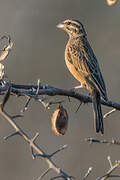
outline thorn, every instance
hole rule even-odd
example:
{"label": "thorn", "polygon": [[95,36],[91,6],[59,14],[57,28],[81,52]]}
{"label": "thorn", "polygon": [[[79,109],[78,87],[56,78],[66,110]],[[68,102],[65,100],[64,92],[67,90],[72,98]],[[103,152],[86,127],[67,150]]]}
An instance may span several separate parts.
{"label": "thorn", "polygon": [[46,108],[44,109],[50,109],[49,104],[50,103],[47,103],[43,102],[47,99],[43,98],[45,99],[40,99],[39,97],[38,101]]}
{"label": "thorn", "polygon": [[39,135],[38,131],[36,134],[31,140],[32,143],[35,142],[35,141]]}
{"label": "thorn", "polygon": [[28,111],[28,106],[30,102],[30,100],[33,98],[29,97],[25,105],[24,106],[23,110],[21,110],[22,113],[26,111],[27,109]]}
{"label": "thorn", "polygon": [[107,158],[109,162],[110,166],[111,169],[113,167],[112,163],[111,158],[109,155]]}
{"label": "thorn", "polygon": [[4,137],[4,140],[8,140],[8,138],[10,138],[16,135],[21,135],[20,132],[21,131],[17,131],[15,132],[14,132],[10,134],[9,135]]}
{"label": "thorn", "polygon": [[41,83],[39,78],[38,80],[37,83],[38,88],[37,86],[36,95],[37,97],[38,95]]}
{"label": "thorn", "polygon": [[34,159],[38,157],[47,158],[49,159],[51,156],[44,153],[42,154],[36,154],[38,153],[34,154],[33,152]]}
{"label": "thorn", "polygon": [[50,106],[55,104],[59,104],[59,106],[64,102],[65,102],[63,99],[62,101],[58,101],[54,102],[52,101],[45,103],[44,102],[44,106],[46,109],[50,109]]}
{"label": "thorn", "polygon": [[76,111],[74,112],[77,113],[79,109],[82,104],[82,103],[81,101]]}
{"label": "thorn", "polygon": [[34,94],[36,91],[36,90],[33,86],[31,89]]}
{"label": "thorn", "polygon": [[41,180],[51,169],[52,168],[48,168],[42,175],[37,178],[37,180]]}
{"label": "thorn", "polygon": [[84,180],[89,176],[92,171],[93,167],[89,167],[89,168],[84,177],[83,176],[83,180]]}
{"label": "thorn", "polygon": [[67,148],[68,146],[69,145],[65,145],[61,147],[57,150],[48,156],[50,157],[54,156],[54,155],[63,150]]}
{"label": "thorn", "polygon": [[25,116],[22,114],[17,115],[11,116],[11,119],[20,118]]}
{"label": "thorn", "polygon": [[34,155],[33,146],[32,148],[31,144],[35,142],[35,141],[39,135],[38,131],[35,136],[31,139],[30,143],[30,149],[32,154],[32,158],[35,159],[36,155],[35,153]]}
{"label": "thorn", "polygon": [[106,113],[103,117],[104,119],[111,115],[113,113],[117,111],[117,109],[113,108],[115,109],[113,109]]}
{"label": "thorn", "polygon": [[94,167],[89,167],[88,172],[91,172],[93,168]]}

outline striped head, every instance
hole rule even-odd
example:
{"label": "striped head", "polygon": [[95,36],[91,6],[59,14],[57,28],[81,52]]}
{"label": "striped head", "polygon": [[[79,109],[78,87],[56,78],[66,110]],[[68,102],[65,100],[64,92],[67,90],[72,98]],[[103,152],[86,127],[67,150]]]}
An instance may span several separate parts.
{"label": "striped head", "polygon": [[68,20],[70,19],[66,20],[61,23],[57,25],[57,27],[62,29],[66,31],[70,37],[78,37],[87,36],[86,32],[82,24],[82,23],[77,20]]}

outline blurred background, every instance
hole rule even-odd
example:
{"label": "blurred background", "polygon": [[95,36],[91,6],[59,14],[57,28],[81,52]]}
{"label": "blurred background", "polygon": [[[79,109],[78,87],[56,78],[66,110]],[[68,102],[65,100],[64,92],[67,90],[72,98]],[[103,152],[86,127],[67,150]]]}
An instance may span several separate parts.
{"label": "blurred background", "polygon": [[[119,102],[120,82],[120,8],[120,1],[113,7],[108,7],[105,0],[58,0],[31,0],[27,1],[21,0],[0,0],[0,36],[6,34],[10,34],[15,44],[13,49],[6,61],[4,63],[7,75],[10,80],[17,84],[36,84],[39,77],[43,85],[46,84],[61,88],[70,88],[79,84],[68,71],[65,65],[64,58],[64,51],[68,38],[67,34],[63,31],[56,28],[56,25],[64,19],[72,18],[80,20],[84,25],[88,34],[89,41],[99,61],[107,87],[108,95],[109,99]],[[41,104],[32,100],[27,111],[24,113],[25,117],[21,119],[17,119],[17,122],[30,137],[34,136],[36,132],[40,133],[37,143],[46,153],[50,153],[67,143],[69,147],[54,157],[54,161],[66,172],[70,175],[74,176],[78,179],[82,178],[89,167],[93,166],[93,171],[88,179],[92,180],[104,174],[110,167],[107,158],[109,154],[113,163],[120,158],[120,151],[119,146],[112,145],[96,144],[91,145],[85,141],[85,138],[91,137],[110,140],[113,138],[119,141],[120,135],[120,113],[118,112],[112,115],[104,121],[105,133],[102,138],[99,134],[95,134],[93,127],[93,113],[91,104],[82,105],[77,113],[75,112],[80,102],[71,98],[70,103],[66,97],[50,97],[49,100],[65,100],[64,106],[67,110],[69,115],[69,127],[67,133],[61,137],[56,137],[51,130],[50,118],[52,113],[57,106],[53,105],[50,110],[45,110]],[[0,179],[5,180],[9,179],[14,180],[35,180],[48,166],[42,159],[32,160],[32,159],[29,147],[21,137],[17,136],[12,138],[5,142],[2,138],[13,131],[13,129],[3,117],[0,117]],[[23,97],[11,97],[6,107],[7,111],[11,114],[19,113],[27,100]],[[43,179],[47,180],[56,175],[56,173],[52,171]],[[105,113],[111,109],[103,106],[103,113]],[[79,90],[81,93],[88,94],[87,90]],[[4,97],[0,97],[1,102]]]}

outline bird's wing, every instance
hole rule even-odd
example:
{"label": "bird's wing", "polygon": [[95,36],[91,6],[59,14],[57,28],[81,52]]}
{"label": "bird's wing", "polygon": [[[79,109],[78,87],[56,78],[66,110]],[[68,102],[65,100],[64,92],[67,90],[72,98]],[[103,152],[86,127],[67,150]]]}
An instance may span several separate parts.
{"label": "bird's wing", "polygon": [[[101,93],[104,99],[107,100],[107,96],[105,84],[98,62],[90,45],[89,44],[89,43],[86,39],[86,43],[85,41],[84,46],[79,47],[79,49],[75,51],[77,51],[77,53],[72,53],[71,51],[70,55],[71,53],[71,60],[73,64],[76,69],[81,75],[82,72],[83,76],[85,75],[90,76],[93,83],[97,86]],[[72,50],[72,49],[73,48],[69,49]]]}

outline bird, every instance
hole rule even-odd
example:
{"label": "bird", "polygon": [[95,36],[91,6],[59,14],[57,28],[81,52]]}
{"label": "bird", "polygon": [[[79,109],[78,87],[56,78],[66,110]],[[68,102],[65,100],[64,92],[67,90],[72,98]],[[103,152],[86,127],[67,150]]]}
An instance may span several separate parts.
{"label": "bird", "polygon": [[10,36],[9,35],[7,36],[2,36],[0,39],[0,40],[5,39],[9,40],[8,41],[8,45],[5,45],[3,49],[0,50],[0,61],[2,61],[7,58],[7,57],[9,54],[9,53],[11,50],[13,46],[13,43]]}
{"label": "bird", "polygon": [[103,117],[102,113],[101,102],[100,103],[101,97],[106,101],[108,100],[107,95],[106,87],[105,84],[100,68],[98,61],[88,40],[86,31],[83,25],[80,21],[72,19],[67,19],[57,25],[57,28],[64,29],[62,30],[66,31],[69,36],[69,39],[66,46],[65,51],[65,60],[67,67],[73,76],[80,82],[79,86],[74,87],[74,89],[81,88],[87,88],[87,89],[91,95],[92,99],[94,118],[94,128],[96,133],[101,133],[102,136],[104,133]]}

